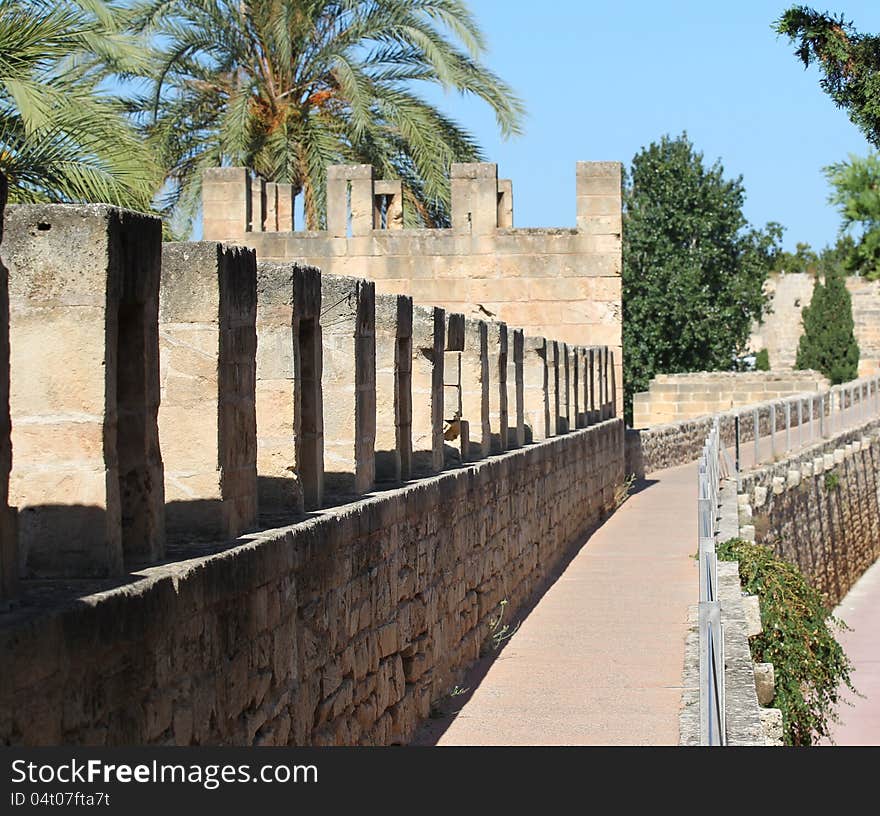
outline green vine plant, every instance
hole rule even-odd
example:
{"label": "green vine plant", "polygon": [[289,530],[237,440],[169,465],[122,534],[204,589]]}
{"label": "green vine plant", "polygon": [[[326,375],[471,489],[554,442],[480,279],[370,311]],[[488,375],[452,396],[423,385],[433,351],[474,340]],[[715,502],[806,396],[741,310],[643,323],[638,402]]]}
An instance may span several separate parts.
{"label": "green vine plant", "polygon": [[768,547],[733,538],[715,548],[720,560],[738,561],[741,583],[745,592],[758,595],[763,631],[749,640],[754,661],[773,663],[776,677],[776,693],[771,705],[782,710],[784,744],[796,746],[812,745],[829,735],[829,724],[838,721],[836,710],[842,685],[856,693],[851,681],[852,665],[834,635],[835,631],[848,629],[845,623],[831,614],[825,605],[821,594],[811,585],[797,567],[779,557]]}

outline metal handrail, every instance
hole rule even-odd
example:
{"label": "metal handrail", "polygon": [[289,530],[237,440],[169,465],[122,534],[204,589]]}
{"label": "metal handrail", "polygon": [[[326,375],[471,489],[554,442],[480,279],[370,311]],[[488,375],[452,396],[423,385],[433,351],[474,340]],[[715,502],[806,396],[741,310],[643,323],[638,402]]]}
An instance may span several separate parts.
{"label": "metal handrail", "polygon": [[719,422],[717,418],[705,442],[698,466],[698,530],[699,542],[698,555],[700,568],[698,620],[699,633],[700,693],[700,740],[702,745],[719,746],[726,744],[726,719],[724,685],[724,637],[720,605],[717,594],[717,562],[715,550],[715,540],[718,529],[718,510],[720,503],[720,479],[722,466]]}

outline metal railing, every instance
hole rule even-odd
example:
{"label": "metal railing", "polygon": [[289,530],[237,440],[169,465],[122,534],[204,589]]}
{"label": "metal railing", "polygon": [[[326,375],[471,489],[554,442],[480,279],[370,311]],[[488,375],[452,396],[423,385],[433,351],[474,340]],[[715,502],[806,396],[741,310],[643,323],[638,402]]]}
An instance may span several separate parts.
{"label": "metal railing", "polygon": [[[705,441],[698,465],[698,524],[699,594],[698,617],[699,645],[699,695],[700,745],[726,746],[724,629],[718,595],[716,545],[719,523],[722,479],[739,475],[742,459],[742,425],[752,432],[753,462],[746,464],[747,469],[778,457],[880,416],[880,377],[872,376],[835,386],[818,393],[806,393],[735,411],[733,430],[735,465],[722,441],[720,420],[717,416]],[[761,434],[762,416],[767,433]]]}
{"label": "metal railing", "polygon": [[716,418],[713,428],[705,441],[698,469],[699,593],[698,619],[699,635],[700,745],[720,746],[726,744],[726,728],[724,666],[724,637],[720,605],[717,594],[717,563],[715,547],[720,501],[720,486],[723,464],[719,422]]}
{"label": "metal railing", "polygon": [[[735,444],[738,470],[743,451],[741,444],[741,431],[746,430],[751,434],[751,460],[746,463],[747,468],[774,461],[777,457],[822,440],[876,418],[880,413],[880,377],[870,376],[833,386],[821,392],[800,394],[741,409],[735,409]],[[759,433],[762,414],[766,423],[767,433]],[[762,440],[770,444],[761,445]]]}

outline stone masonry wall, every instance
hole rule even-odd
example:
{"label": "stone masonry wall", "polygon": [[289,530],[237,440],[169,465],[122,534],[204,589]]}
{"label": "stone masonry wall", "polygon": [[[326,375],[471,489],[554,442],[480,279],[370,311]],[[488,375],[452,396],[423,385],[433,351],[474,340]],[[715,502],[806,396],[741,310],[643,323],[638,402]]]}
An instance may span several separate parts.
{"label": "stone masonry wall", "polygon": [[811,447],[800,454],[751,472],[742,479],[740,498],[740,533],[744,537],[772,547],[779,555],[796,564],[824,595],[830,608],[839,602],[859,577],[880,555],[880,421],[873,421]]}
{"label": "stone masonry wall", "polygon": [[739,417],[740,443],[754,442],[756,423],[760,437],[767,437],[772,423],[776,432],[771,453],[781,452],[821,438],[828,438],[839,425],[842,410],[855,406],[855,410],[880,412],[880,378],[872,377],[855,380],[823,390],[800,394],[685,420],[658,425],[645,429],[626,429],[626,472],[642,476],[659,470],[696,461],[701,453],[707,437],[717,417],[723,443],[729,447],[735,445],[736,421]]}
{"label": "stone masonry wall", "polygon": [[635,393],[633,403],[633,427],[641,428],[688,419],[810,391],[817,391],[828,387],[828,380],[818,372],[810,371],[792,372],[707,372],[657,375],[650,383],[648,392]]}
{"label": "stone masonry wall", "polygon": [[95,582],[93,592],[47,609],[33,603],[0,617],[0,651],[4,656],[0,701],[0,744],[113,744],[380,745],[406,742],[435,699],[449,693],[464,668],[478,656],[488,623],[504,600],[517,609],[566,552],[613,508],[614,488],[623,480],[623,422],[613,419],[319,515],[293,526],[250,535],[229,549],[143,570],[122,587]]}
{"label": "stone masonry wall", "polygon": [[[576,169],[576,228],[513,228],[511,183],[498,178],[497,165],[486,163],[452,165],[452,227],[448,229],[402,229],[399,182],[377,180],[369,164],[328,167],[328,230],[295,232],[289,217],[282,224],[264,202],[290,197],[289,185],[267,185],[241,168],[214,168],[206,171],[203,182],[204,238],[253,246],[261,260],[295,260],[316,266],[328,275],[343,275],[375,281],[377,294],[405,294],[424,305],[435,305],[481,319],[491,317],[523,329],[527,335],[551,337],[573,345],[608,345],[614,352],[617,383],[622,382],[621,325],[621,165],[616,162],[578,162]],[[383,218],[381,207],[390,207]]]}
{"label": "stone masonry wall", "polygon": [[[811,303],[814,281],[811,275],[804,273],[772,275],[764,286],[771,299],[771,310],[761,323],[753,326],[749,346],[755,351],[767,348],[771,367],[774,370],[790,369],[794,366],[799,339],[803,331],[802,310]],[[857,276],[847,276],[846,285],[851,295],[855,337],[860,348],[859,377],[880,373],[880,281],[867,281]]]}

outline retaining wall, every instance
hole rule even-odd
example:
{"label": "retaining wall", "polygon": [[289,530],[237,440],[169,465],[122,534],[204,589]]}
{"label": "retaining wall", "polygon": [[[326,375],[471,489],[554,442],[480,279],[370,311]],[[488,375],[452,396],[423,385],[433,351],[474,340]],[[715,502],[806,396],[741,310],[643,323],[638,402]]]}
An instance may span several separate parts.
{"label": "retaining wall", "polygon": [[744,537],[772,547],[780,556],[795,564],[824,595],[830,608],[837,604],[861,575],[880,555],[880,502],[878,496],[880,461],[880,419],[841,434],[777,463],[765,466],[743,477],[740,490],[740,533]]}

